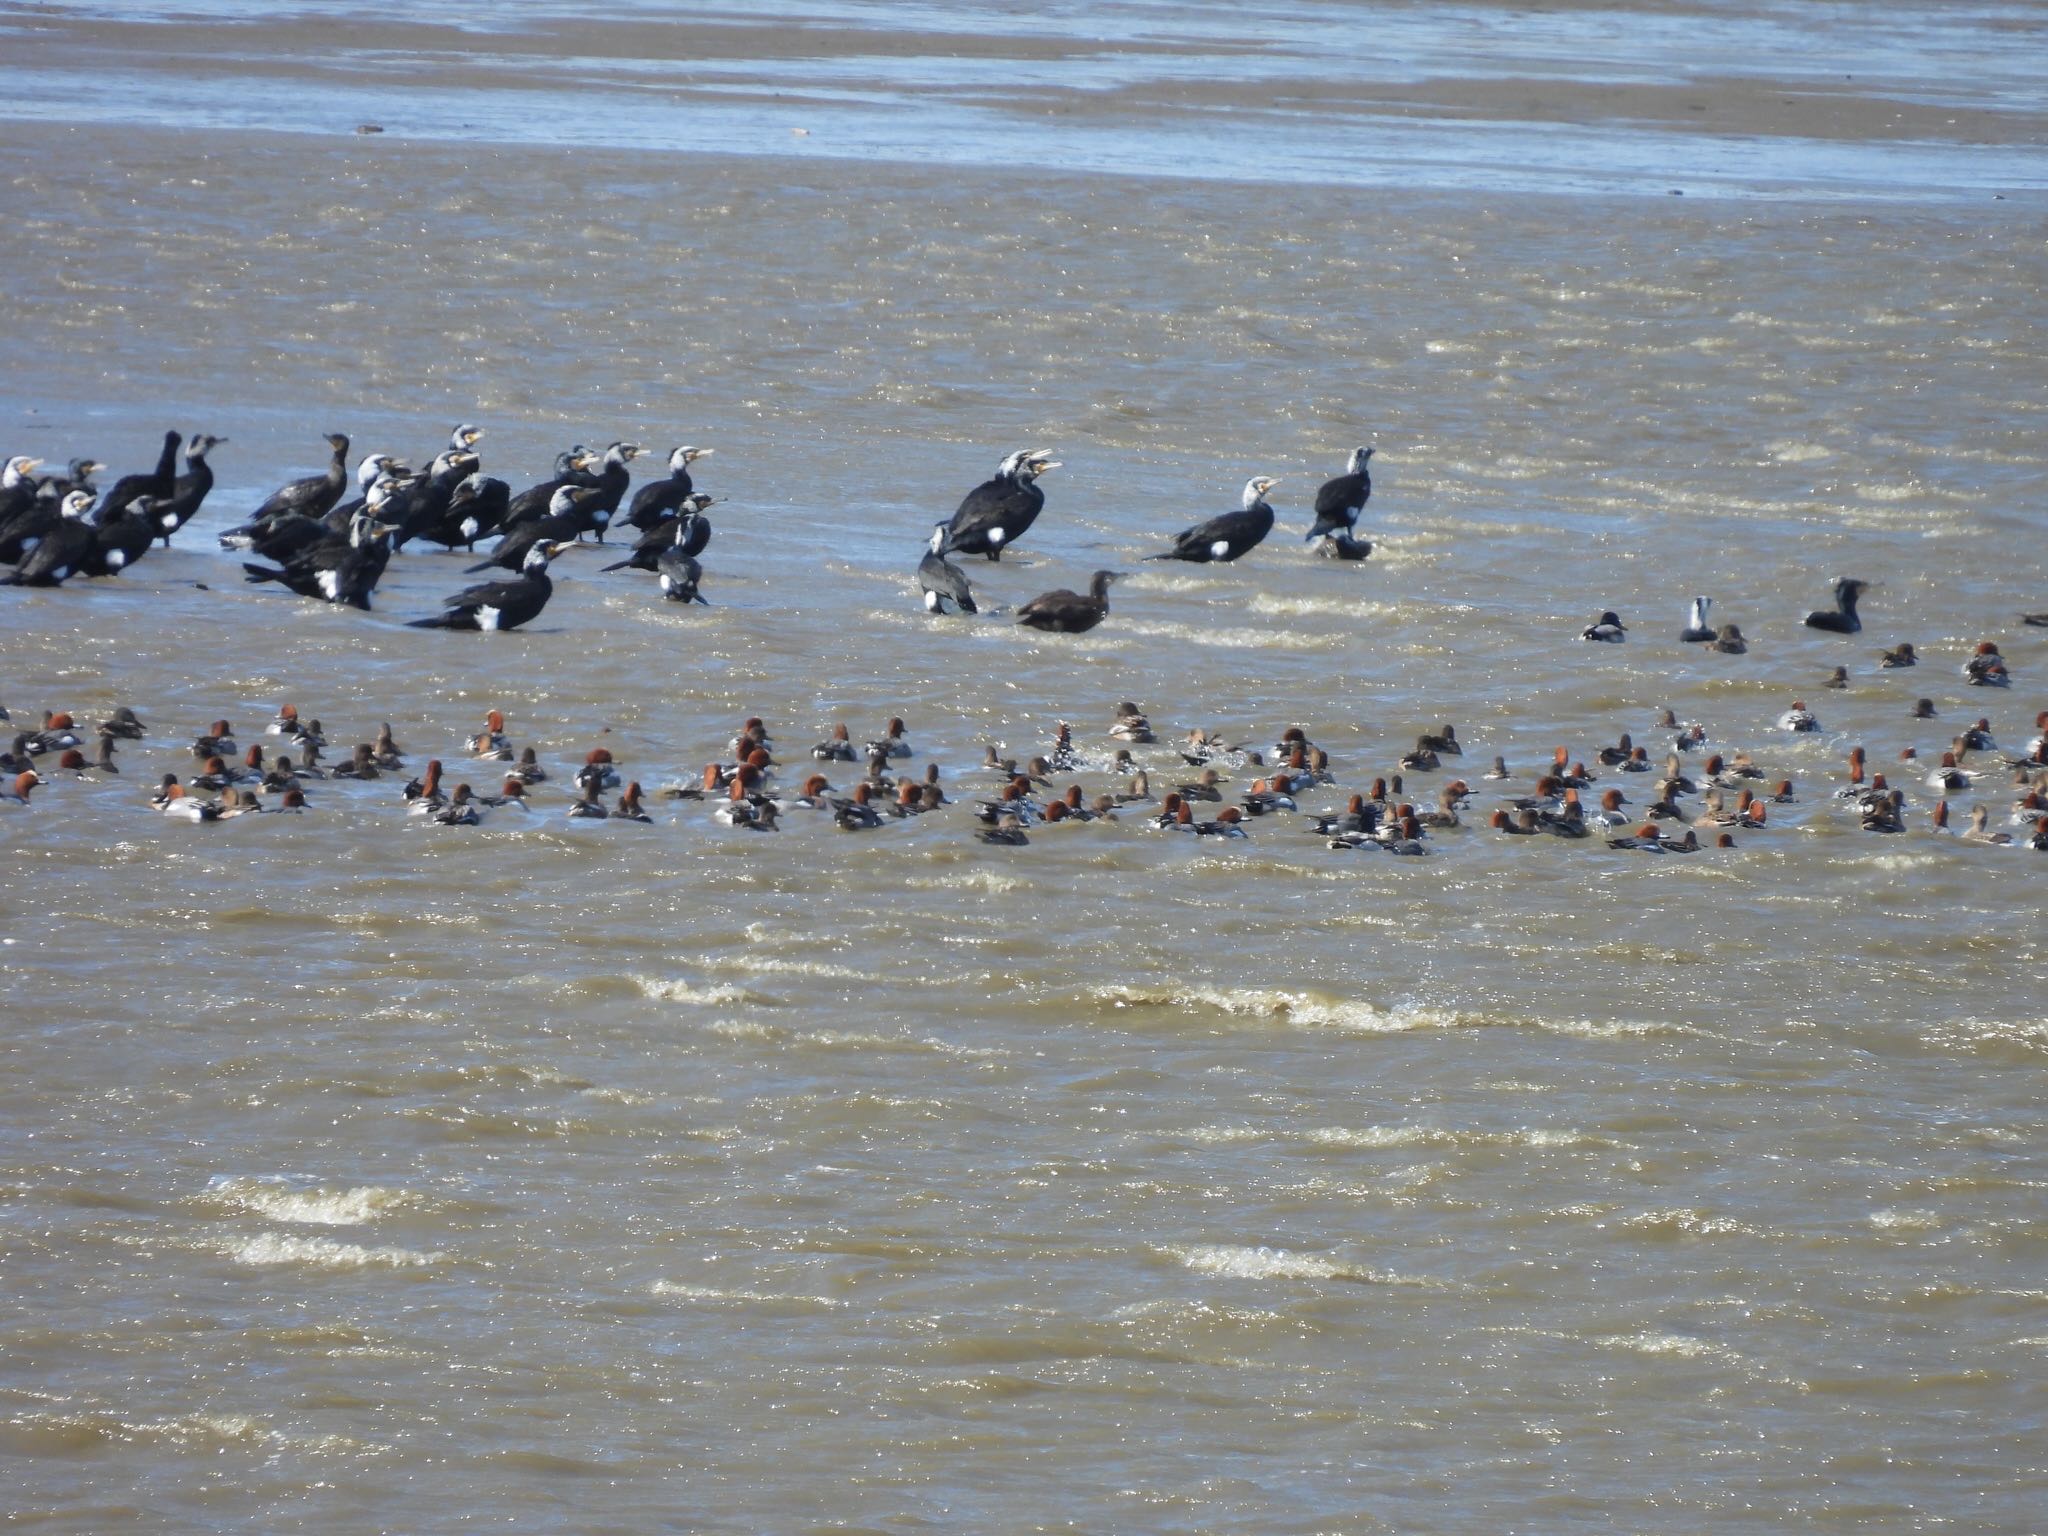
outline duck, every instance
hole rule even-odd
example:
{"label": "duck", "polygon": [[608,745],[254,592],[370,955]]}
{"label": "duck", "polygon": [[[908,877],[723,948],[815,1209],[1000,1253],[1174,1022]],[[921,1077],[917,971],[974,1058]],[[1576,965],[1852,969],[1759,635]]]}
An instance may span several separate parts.
{"label": "duck", "polygon": [[595,784],[583,781],[579,775],[578,797],[568,808],[566,815],[572,819],[608,819],[609,813],[598,798],[599,790]]}
{"label": "duck", "polygon": [[1880,797],[1874,797],[1864,803],[1861,820],[1863,830],[1886,834],[1894,834],[1904,831],[1903,792],[1892,789]]}
{"label": "duck", "polygon": [[24,769],[0,787],[0,800],[27,806],[34,788],[45,781],[34,769]]}
{"label": "duck", "polygon": [[1881,652],[1879,665],[1881,669],[1899,669],[1917,666],[1917,656],[1914,645],[1908,641]]}
{"label": "duck", "polygon": [[196,822],[211,822],[221,819],[221,807],[217,802],[199,800],[191,797],[183,786],[177,782],[174,776],[166,775],[166,782],[152,802],[159,813],[169,819]]}
{"label": "duck", "polygon": [[1354,794],[1349,797],[1343,812],[1330,815],[1314,815],[1306,818],[1314,835],[1325,837],[1344,834],[1369,834],[1377,830],[1378,812],[1367,806],[1362,795]]}
{"label": "duck", "polygon": [[1056,589],[1033,598],[1017,610],[1019,624],[1045,631],[1076,634],[1090,631],[1102,622],[1109,612],[1108,590],[1111,583],[1121,578],[1122,573],[1099,569],[1093,575],[1088,593],[1084,595],[1065,589]]}
{"label": "duck", "polygon": [[1441,767],[1439,755],[1434,749],[1428,746],[1426,738],[1418,738],[1416,747],[1399,759],[1400,768],[1409,771],[1433,771]]}
{"label": "duck", "polygon": [[513,757],[513,750],[506,732],[506,717],[499,709],[488,710],[483,729],[466,739],[465,746],[474,759],[488,761],[510,761]]}
{"label": "duck", "polygon": [[1004,846],[1026,846],[1030,841],[1019,818],[1013,815],[1005,815],[998,818],[995,824],[976,833],[978,841],[986,844]]}
{"label": "duck", "polygon": [[1141,745],[1153,743],[1156,738],[1148,718],[1135,702],[1123,701],[1118,704],[1115,718],[1108,733],[1111,738]]}
{"label": "duck", "polygon": [[2009,685],[2010,679],[2006,664],[1994,642],[1986,641],[1980,643],[1962,670],[1969,686],[2004,687]]}
{"label": "duck", "polygon": [[1490,815],[1489,824],[1490,829],[1509,835],[1534,835],[1539,831],[1535,811],[1519,811],[1512,819],[1506,809],[1497,809]]}
{"label": "duck", "polygon": [[1630,804],[1619,789],[1611,788],[1601,792],[1601,809],[1589,818],[1592,825],[1603,831],[1613,831],[1628,824],[1631,819],[1623,814],[1622,808]]}
{"label": "duck", "polygon": [[843,831],[867,830],[881,826],[884,818],[874,805],[869,784],[864,781],[855,785],[852,798],[832,801],[834,826]]}
{"label": "duck", "polygon": [[1620,643],[1625,641],[1627,630],[1615,611],[1610,610],[1602,612],[1598,619],[1581,631],[1580,639],[1587,641],[1606,643]]}
{"label": "duck", "polygon": [[1861,626],[1857,611],[1858,600],[1872,583],[1852,578],[1839,578],[1833,585],[1835,608],[1810,612],[1804,620],[1806,627],[1839,634],[1854,634],[1860,632]]}
{"label": "duck", "polygon": [[1704,596],[1695,596],[1691,601],[1688,619],[1678,638],[1683,642],[1689,643],[1712,642],[1717,638],[1717,631],[1708,624],[1708,613],[1712,605],[1712,599]]}
{"label": "duck", "polygon": [[442,761],[430,758],[421,777],[407,782],[402,791],[404,799],[414,807],[414,814],[425,814],[427,810],[436,809],[447,801],[441,787]]}
{"label": "duck", "polygon": [[1847,667],[1838,665],[1832,671],[1829,677],[1824,681],[1823,686],[1833,690],[1846,690],[1851,686]]}
{"label": "duck", "polygon": [[1451,828],[1460,826],[1459,804],[1470,791],[1464,781],[1454,779],[1439,788],[1437,807],[1418,812],[1416,820],[1423,825],[1432,828]]}
{"label": "duck", "polygon": [[468,783],[460,783],[456,787],[447,804],[433,811],[430,818],[437,824],[451,826],[478,826],[482,821],[484,810]]}
{"label": "duck", "polygon": [[1492,781],[1504,781],[1512,777],[1511,773],[1505,761],[1504,756],[1498,755],[1493,759],[1492,766],[1481,776],[1485,779]]}
{"label": "duck", "polygon": [[1238,807],[1226,806],[1221,809],[1214,820],[1194,823],[1194,831],[1198,837],[1246,838],[1250,835],[1241,823],[1242,813]]}
{"label": "duck", "polygon": [[820,761],[834,761],[851,763],[858,760],[847,725],[841,721],[833,727],[831,735],[812,749],[813,758]]}
{"label": "duck", "polygon": [[1992,735],[1988,718],[1979,717],[1968,729],[1959,734],[1957,739],[1962,749],[1972,751],[1989,751],[1997,749]]}
{"label": "duck", "polygon": [[982,555],[994,563],[1035,523],[1043,508],[1046,496],[1036,480],[1061,465],[1047,450],[1018,450],[1005,457],[993,477],[968,491],[950,520],[939,554],[961,553]]}
{"label": "duck", "polygon": [[1958,767],[1956,754],[1952,751],[1945,751],[1942,755],[1941,765],[1929,775],[1926,781],[1930,788],[1949,793],[1957,792],[1970,787],[1974,776]]}
{"label": "duck", "polygon": [[574,781],[578,786],[600,790],[617,788],[621,782],[612,752],[605,748],[597,748],[590,751],[576,773]]}
{"label": "duck", "polygon": [[1734,624],[1722,625],[1709,648],[1716,653],[1736,655],[1746,654],[1746,643],[1738,627]]}
{"label": "duck", "polygon": [[1776,720],[1776,728],[1795,733],[1813,733],[1821,730],[1820,722],[1806,707],[1802,700],[1796,702]]}
{"label": "duck", "polygon": [[[899,717],[892,717],[887,721],[883,736],[867,744],[870,754],[877,752],[886,759],[909,758],[913,753],[908,741],[906,723]],[[1065,725],[1061,725],[1061,740],[1065,740]]]}
{"label": "duck", "polygon": [[1633,833],[1607,839],[1607,845],[1610,849],[1659,853],[1666,851],[1661,829],[1652,822],[1647,822],[1637,828]]}
{"label": "duck", "polygon": [[1280,482],[1277,478],[1260,475],[1247,480],[1242,493],[1240,510],[1219,515],[1175,534],[1170,550],[1144,557],[1149,560],[1174,560],[1198,563],[1233,562],[1263,541],[1274,527],[1275,514],[1265,495]]}
{"label": "duck", "polygon": [[1970,824],[1961,836],[1968,841],[2001,846],[2012,844],[2014,840],[2011,834],[2003,831],[1993,831],[1988,828],[1988,809],[1981,804],[1972,808]]}

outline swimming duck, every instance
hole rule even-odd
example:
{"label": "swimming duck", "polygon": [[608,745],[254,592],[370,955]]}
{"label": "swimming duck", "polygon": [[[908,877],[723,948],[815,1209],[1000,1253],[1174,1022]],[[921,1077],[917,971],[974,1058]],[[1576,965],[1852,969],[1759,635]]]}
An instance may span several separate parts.
{"label": "swimming duck", "polygon": [[1603,612],[1595,622],[1582,630],[1580,638],[1586,641],[1609,643],[1619,643],[1625,640],[1627,631],[1616,613],[1610,610]]}
{"label": "swimming duck", "polygon": [[1897,669],[1917,666],[1917,657],[1914,646],[1908,641],[1881,653],[1879,665],[1881,669]]}
{"label": "swimming duck", "polygon": [[1156,738],[1147,718],[1134,702],[1124,701],[1118,705],[1115,721],[1110,728],[1109,735],[1113,738],[1137,744],[1148,744],[1154,742]]}
{"label": "swimming duck", "polygon": [[1837,665],[1822,686],[1835,690],[1847,690],[1850,685],[1849,675],[1846,667]]}
{"label": "swimming duck", "polygon": [[1746,653],[1746,643],[1737,625],[1730,624],[1721,626],[1710,647],[1715,653],[1738,655]]}
{"label": "swimming duck", "polygon": [[991,827],[981,830],[976,834],[979,841],[988,844],[1006,846],[1023,846],[1028,844],[1029,839],[1019,819],[1013,815],[1004,815]]}
{"label": "swimming duck", "polygon": [[1975,652],[1962,669],[1969,686],[2007,687],[2010,680],[2006,664],[1994,642],[1984,641],[1977,646]]}
{"label": "swimming duck", "polygon": [[1969,787],[1974,777],[1958,767],[1956,755],[1953,751],[1944,751],[1941,764],[1926,780],[1928,787],[1948,793],[1958,792]]}
{"label": "swimming duck", "polygon": [[465,745],[473,758],[490,761],[510,761],[514,753],[506,733],[506,718],[502,712],[494,708],[487,712],[484,728],[467,739]]}
{"label": "swimming duck", "polygon": [[1821,729],[1819,721],[1806,707],[1802,701],[1796,702],[1776,720],[1776,728],[1795,733],[1814,733]]}

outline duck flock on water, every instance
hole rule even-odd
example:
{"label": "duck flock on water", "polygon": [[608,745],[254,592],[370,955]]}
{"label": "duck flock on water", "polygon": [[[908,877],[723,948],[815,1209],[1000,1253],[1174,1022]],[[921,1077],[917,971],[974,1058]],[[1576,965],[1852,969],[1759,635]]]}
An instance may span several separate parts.
{"label": "duck flock on water", "polygon": [[[564,450],[548,479],[518,492],[480,470],[478,427],[462,424],[424,472],[385,452],[365,455],[350,478],[348,437],[330,433],[325,472],[284,484],[219,542],[267,561],[244,565],[249,582],[279,584],[304,597],[366,610],[392,555],[414,540],[465,550],[496,540],[473,574],[505,572],[453,594],[415,627],[507,631],[534,620],[550,600],[549,561],[622,525],[635,531],[627,556],[602,570],[652,572],[664,599],[699,603],[713,498],[696,489],[691,468],[713,450],[683,445],[627,501],[638,444]],[[1406,777],[1438,773],[1465,751],[1449,724],[1419,736],[1415,749],[1351,794],[1301,726],[1289,727],[1268,755],[1195,728],[1164,763],[1134,754],[1156,740],[1142,710],[1125,703],[1100,750],[1077,747],[1067,725],[1022,767],[987,748],[988,793],[971,804],[982,842],[1023,845],[1034,828],[1120,822],[1200,837],[1241,838],[1288,815],[1332,849],[1428,854],[1431,840],[1471,825],[1472,784],[1452,771],[1418,810]],[[1713,753],[1689,771],[1682,755],[1706,750],[1707,732],[1664,713],[1656,729],[1671,733],[1660,765],[1626,733],[1592,753],[1603,774],[1561,746],[1523,794],[1506,791],[1480,825],[1500,836],[1600,837],[1609,848],[1660,853],[1733,846],[1735,831],[1764,835],[1804,816],[1793,780],[1773,777],[1745,752]],[[192,521],[214,484],[209,455],[227,438],[167,433],[156,468],[97,489],[101,464],[83,458],[48,476],[26,455],[6,460],[0,485],[0,585],[48,586],[120,574]],[[711,801],[716,819],[744,832],[770,831],[807,812],[845,831],[876,829],[950,805],[935,763],[920,778],[891,772],[911,752],[901,719],[861,750],[842,723],[791,771],[758,718],[746,721],[725,758],[656,788],[656,805]],[[1975,842],[2048,848],[2048,710],[2022,756],[1999,753],[1988,716],[1954,736],[1930,773],[1908,746],[1890,783],[1858,747],[1818,801],[1872,833],[1900,833],[1913,824]],[[201,822],[316,808],[324,780],[370,780],[407,771],[389,726],[328,767],[323,729],[286,704],[270,727],[279,749],[239,748],[225,720],[195,738],[186,771],[161,774],[150,803],[166,817]],[[1046,450],[1017,450],[934,530],[915,576],[930,614],[979,613],[973,585],[951,554],[995,563],[1031,529],[1046,504],[1039,479],[1060,465]],[[515,752],[496,710],[451,760],[470,765],[449,777],[446,757],[429,759],[399,797],[409,814],[456,826],[550,815],[538,751]],[[0,761],[0,802],[25,807],[42,784],[117,777],[116,744],[146,740],[142,718],[125,707],[89,729],[64,710],[45,710],[40,728],[16,732]],[[1227,564],[1249,554],[1274,531],[1273,476],[1248,479],[1238,507],[1183,530],[1147,559]],[[558,768],[574,789],[551,809],[575,819],[653,821],[647,795],[603,747]],[[1356,528],[1371,491],[1367,446],[1320,489],[1306,539],[1324,559],[1361,560],[1372,551]],[[1084,592],[1054,590],[1017,605],[1017,623],[1078,634],[1105,621],[1114,571],[1098,570]],[[1747,650],[1739,627],[1710,623],[1711,598],[1694,597],[1678,641],[1730,655]],[[1806,627],[1853,637],[1868,582],[1844,577]],[[2004,783],[2012,800],[2004,831],[1978,803],[1963,828],[1950,827],[1949,798]],[[1961,667],[1967,686],[2004,689],[2012,679],[1996,642],[1983,641]],[[1580,632],[1586,642],[1625,644],[1630,628],[1609,610]],[[1792,735],[1821,729],[1802,700],[1776,721]],[[1881,650],[1881,671],[1917,665],[1913,645]],[[1923,814],[1907,810],[1906,785],[1934,793]],[[1152,774],[1198,769],[1155,796]],[[1480,780],[1512,779],[1501,755]],[[1821,687],[1848,687],[1848,667],[1837,667]],[[1933,700],[1921,698],[1911,717],[1937,718]],[[1077,776],[1093,772],[1104,779],[1092,796]]]}

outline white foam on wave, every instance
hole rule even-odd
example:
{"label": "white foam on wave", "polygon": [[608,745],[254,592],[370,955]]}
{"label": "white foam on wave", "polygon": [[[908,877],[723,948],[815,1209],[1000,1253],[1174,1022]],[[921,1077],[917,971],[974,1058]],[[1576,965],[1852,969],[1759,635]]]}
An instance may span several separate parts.
{"label": "white foam on wave", "polygon": [[1931,1230],[1940,1226],[1942,1219],[1939,1213],[1928,1210],[1888,1209],[1873,1211],[1868,1219],[1870,1225],[1881,1230],[1908,1231],[1920,1231]]}
{"label": "white foam on wave", "polygon": [[724,1007],[768,1004],[769,999],[742,986],[726,983],[698,986],[679,979],[663,979],[636,975],[631,978],[648,999],[704,1007]]}
{"label": "white foam on wave", "polygon": [[708,958],[704,963],[715,969],[739,970],[751,974],[795,975],[821,979],[878,982],[883,979],[872,973],[824,962],[780,958],[742,953],[731,953]]}
{"label": "white foam on wave", "polygon": [[374,1456],[388,1453],[394,1447],[356,1440],[340,1434],[301,1434],[278,1429],[250,1415],[222,1413],[194,1413],[152,1420],[128,1420],[106,1411],[31,1412],[14,1416],[12,1423],[31,1433],[40,1431],[72,1440],[155,1445],[216,1455],[236,1447],[271,1455],[281,1451],[314,1456]]}
{"label": "white foam on wave", "polygon": [[1833,450],[1818,444],[1790,441],[1782,441],[1767,445],[1764,451],[1767,456],[1780,463],[1803,463],[1833,457]]}
{"label": "white foam on wave", "polygon": [[993,895],[1004,895],[1030,889],[1030,882],[1022,877],[984,869],[969,869],[952,875],[915,877],[906,880],[905,884],[913,888],[928,890],[971,890]]}
{"label": "white foam on wave", "polygon": [[1337,1260],[1275,1248],[1221,1244],[1169,1245],[1157,1251],[1197,1273],[1237,1279],[1285,1279],[1330,1280],[1394,1286],[1424,1286],[1432,1282]]}
{"label": "white foam on wave", "polygon": [[1756,1229],[1732,1218],[1711,1216],[1690,1207],[1646,1211],[1624,1219],[1620,1224],[1625,1228],[1660,1235],[1677,1235],[1699,1237],[1726,1235],[1758,1235]]}
{"label": "white foam on wave", "polygon": [[218,1251],[232,1261],[258,1267],[293,1265],[332,1270],[427,1267],[447,1262],[448,1255],[393,1246],[369,1247],[327,1238],[268,1233],[241,1239],[231,1239],[218,1245]]}
{"label": "white foam on wave", "polygon": [[1119,627],[1131,636],[1157,638],[1222,649],[1271,651],[1276,650],[1320,652],[1335,650],[1353,643],[1350,636],[1305,633],[1281,629],[1253,628],[1227,628],[1175,622],[1161,623],[1127,621]]}
{"label": "white foam on wave", "polygon": [[2001,1046],[2033,1052],[2048,1052],[2048,1019],[2015,1020],[1973,1019],[1948,1020],[1930,1029],[1922,1038],[1930,1046],[1945,1049],[1975,1049]]}
{"label": "white foam on wave", "polygon": [[1522,1018],[1432,1007],[1408,1001],[1384,1008],[1360,1000],[1339,998],[1307,990],[1168,985],[1096,987],[1087,996],[1110,1007],[1210,1008],[1233,1017],[1280,1020],[1292,1026],[1363,1033],[1401,1033],[1419,1030],[1497,1027],[1533,1027],[1546,1032],[1587,1039],[1610,1039],[1651,1035],[1700,1033],[1694,1026],[1651,1021]]}
{"label": "white foam on wave", "polygon": [[1595,1341],[1601,1348],[1621,1350],[1644,1355],[1674,1357],[1682,1359],[1716,1359],[1734,1362],[1740,1359],[1733,1351],[1707,1341],[1683,1335],[1645,1331],[1633,1334],[1613,1336]]}
{"label": "white foam on wave", "polygon": [[650,1294],[681,1300],[723,1304],[796,1304],[829,1309],[843,1307],[846,1303],[833,1297],[763,1292],[739,1289],[725,1289],[657,1279],[650,1287]]}
{"label": "white foam on wave", "polygon": [[421,1204],[418,1197],[402,1189],[376,1185],[334,1187],[319,1185],[279,1175],[249,1176],[217,1175],[206,1186],[207,1198],[274,1221],[316,1225],[349,1226],[367,1224],[394,1210]]}
{"label": "white foam on wave", "polygon": [[1389,603],[1354,598],[1309,596],[1300,597],[1282,596],[1261,593],[1252,597],[1247,605],[1248,612],[1279,617],[1327,616],[1345,618],[1390,618],[1413,612]]}

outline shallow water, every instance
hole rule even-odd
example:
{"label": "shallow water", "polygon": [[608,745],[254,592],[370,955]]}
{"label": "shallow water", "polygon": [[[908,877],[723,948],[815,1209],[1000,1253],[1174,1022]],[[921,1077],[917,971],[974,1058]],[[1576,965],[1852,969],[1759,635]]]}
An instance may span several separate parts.
{"label": "shallow water", "polygon": [[[1559,136],[1381,99],[1325,136],[1201,92],[1228,58],[1334,92],[1328,7],[1236,11],[1185,5],[1013,16],[866,5],[605,24],[568,6],[435,40],[392,7],[237,25],[246,8],[190,4],[141,29],[87,7],[10,8],[0,450],[142,468],[165,427],[227,435],[202,520],[119,581],[0,594],[0,704],[148,719],[117,784],[54,783],[2,812],[0,1254],[9,1289],[0,1418],[9,1515],[54,1530],[1261,1530],[2033,1530],[2043,1497],[2042,859],[1928,834],[1924,767],[1907,777],[1916,831],[1872,838],[1825,800],[1848,746],[1930,754],[1978,713],[2017,751],[2044,699],[2038,514],[2045,294],[2027,13],[1992,10],[1557,13],[1518,20],[1486,76],[1554,75],[1566,117],[1615,82],[1680,76],[1667,120],[1583,113]],[[1298,722],[1360,786],[1438,721],[1527,781],[1560,743],[1581,757],[1671,707],[1802,791],[1733,853],[1657,859],[1452,831],[1422,859],[1334,854],[1282,818],[1229,845],[1083,826],[986,849],[963,809],[856,837],[805,821],[753,838],[664,805],[654,827],[566,823],[564,777],[597,744],[647,784],[693,775],[755,713],[796,768],[837,718],[872,733],[893,713],[966,800],[985,744],[1026,757],[1066,718],[1096,755],[1118,699],[1264,747]],[[247,585],[212,536],[320,458],[320,432],[422,457],[461,419],[485,424],[485,468],[523,485],[569,440],[713,445],[706,607],[678,613],[582,551],[530,632],[441,638],[412,630],[467,562],[414,548],[360,616]],[[532,823],[464,831],[410,823],[393,782],[315,785],[311,816],[169,826],[141,793],[219,715],[251,737],[286,698],[346,745],[389,719],[411,763],[449,758],[494,704],[555,771]],[[974,565],[983,619],[927,621],[908,578],[928,529],[1014,445],[1055,445],[1046,516],[1002,566]],[[1795,33],[1855,51],[1860,97],[1824,122],[1756,119],[1785,175],[1712,177],[1684,92],[1731,113],[1746,76],[1787,87]],[[1258,472],[1283,476],[1274,538],[1235,568],[1140,562]],[[1345,60],[1386,89],[1440,74],[1474,12],[1403,8]],[[1364,564],[1310,559],[1304,506],[1355,442],[1378,444]],[[635,25],[681,83],[628,116],[562,112],[572,34],[626,78]],[[1073,126],[958,124],[985,73],[1071,58]],[[1103,566],[1132,572],[1090,636],[1031,635],[1003,611]],[[1460,148],[1319,178],[1314,156],[1378,114]],[[712,109],[709,81],[874,88],[884,106]],[[1881,580],[1851,641],[1799,627],[1837,573]],[[1673,639],[1695,591],[1750,637],[1748,657],[1702,655]],[[2007,695],[1962,687],[1962,657],[1997,637],[2019,681]],[[382,72],[310,66],[343,21]],[[1964,120],[1947,140],[1878,126],[1923,102]],[[1619,648],[1570,638],[1605,606],[1633,625]],[[1794,740],[1771,724],[1798,697],[1826,728]],[[1166,744],[1138,750],[1163,789],[1183,768]],[[1880,674],[1877,651],[1904,639],[1926,664]],[[1929,186],[1883,172],[1924,153]],[[1144,93],[1196,81],[1175,113]]]}

